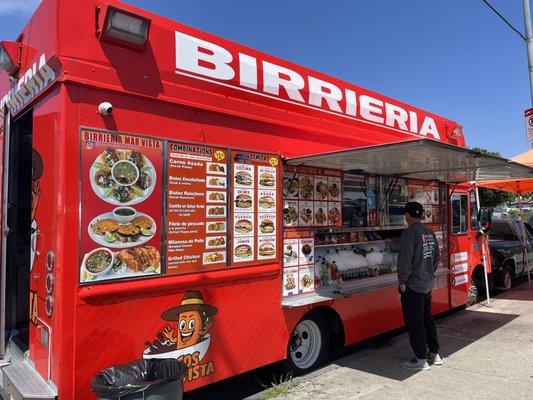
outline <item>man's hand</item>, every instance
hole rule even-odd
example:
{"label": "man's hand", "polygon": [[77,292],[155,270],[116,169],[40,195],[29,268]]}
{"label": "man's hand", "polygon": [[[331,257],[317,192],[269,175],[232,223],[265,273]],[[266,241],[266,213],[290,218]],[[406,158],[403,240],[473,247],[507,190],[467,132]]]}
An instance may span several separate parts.
{"label": "man's hand", "polygon": [[401,293],[402,291],[402,293],[406,291],[406,285],[404,284],[399,284],[399,289]]}

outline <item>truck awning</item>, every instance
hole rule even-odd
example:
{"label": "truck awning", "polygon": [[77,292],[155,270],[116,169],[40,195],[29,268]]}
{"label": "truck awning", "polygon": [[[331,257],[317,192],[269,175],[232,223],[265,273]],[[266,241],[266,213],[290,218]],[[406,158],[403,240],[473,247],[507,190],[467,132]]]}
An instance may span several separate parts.
{"label": "truck awning", "polygon": [[359,148],[286,159],[287,164],[296,166],[301,165],[342,170],[351,173],[363,173],[377,174],[392,177],[434,180],[451,183],[460,183],[469,181],[533,177],[533,168],[496,156],[428,139],[418,139],[411,141]]}

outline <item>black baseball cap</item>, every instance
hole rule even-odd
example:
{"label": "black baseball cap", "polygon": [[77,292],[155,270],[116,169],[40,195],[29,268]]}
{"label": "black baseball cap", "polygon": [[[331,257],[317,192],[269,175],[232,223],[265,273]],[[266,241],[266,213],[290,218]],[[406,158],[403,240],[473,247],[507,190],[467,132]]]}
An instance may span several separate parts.
{"label": "black baseball cap", "polygon": [[411,217],[416,218],[421,218],[423,214],[424,210],[422,204],[421,204],[417,202],[408,202],[405,206],[405,213],[410,215]]}

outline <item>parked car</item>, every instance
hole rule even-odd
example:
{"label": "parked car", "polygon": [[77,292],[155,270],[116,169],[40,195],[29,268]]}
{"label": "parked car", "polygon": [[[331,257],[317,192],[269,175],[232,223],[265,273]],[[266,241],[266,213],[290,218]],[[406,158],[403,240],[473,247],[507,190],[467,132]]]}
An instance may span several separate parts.
{"label": "parked car", "polygon": [[489,246],[492,264],[493,278],[493,283],[495,287],[499,287],[507,290],[512,287],[515,279],[522,275],[527,273],[525,266],[526,257],[525,248],[527,244],[527,257],[529,270],[532,271],[533,261],[533,230],[530,225],[519,220],[515,220],[493,219],[489,232]]}

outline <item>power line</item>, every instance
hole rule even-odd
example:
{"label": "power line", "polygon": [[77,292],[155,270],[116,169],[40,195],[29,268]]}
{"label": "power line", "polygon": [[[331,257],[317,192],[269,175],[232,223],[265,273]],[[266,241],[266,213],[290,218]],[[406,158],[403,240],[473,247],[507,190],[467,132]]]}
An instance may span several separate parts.
{"label": "power line", "polygon": [[500,13],[486,0],[482,0],[486,5],[504,21],[510,28],[514,31],[525,41],[527,41],[526,37],[509,22],[507,20],[504,16]]}

